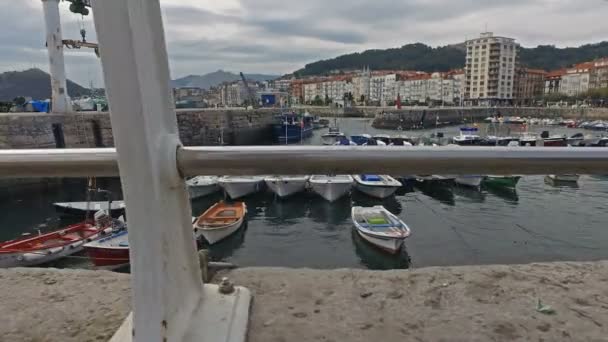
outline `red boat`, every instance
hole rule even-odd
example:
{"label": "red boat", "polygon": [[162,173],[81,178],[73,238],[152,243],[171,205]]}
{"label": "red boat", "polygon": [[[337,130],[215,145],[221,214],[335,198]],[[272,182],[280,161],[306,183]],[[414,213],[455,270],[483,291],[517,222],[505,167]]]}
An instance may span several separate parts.
{"label": "red boat", "polygon": [[9,267],[13,267],[34,266],[49,262],[81,251],[86,243],[93,241],[111,232],[112,228],[109,223],[105,224],[96,225],[90,222],[82,222],[57,231],[33,236],[29,235],[21,238],[0,243],[0,267],[4,268]]}
{"label": "red boat", "polygon": [[128,234],[126,230],[121,230],[101,239],[88,243],[84,247],[90,259],[96,267],[108,269],[115,269],[129,265],[129,251]]}

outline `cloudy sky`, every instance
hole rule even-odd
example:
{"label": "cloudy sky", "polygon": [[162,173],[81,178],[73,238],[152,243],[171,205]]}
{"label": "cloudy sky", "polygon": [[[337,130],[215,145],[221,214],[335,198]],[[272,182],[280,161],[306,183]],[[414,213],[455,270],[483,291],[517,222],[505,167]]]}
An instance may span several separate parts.
{"label": "cloudy sky", "polygon": [[[397,47],[408,43],[421,42],[435,46],[461,42],[467,37],[474,37],[485,28],[503,36],[514,37],[524,46],[535,46],[539,44],[552,44],[563,47],[608,40],[608,0],[347,0],[161,0],[172,75],[175,78],[191,74],[202,74],[220,69],[238,72],[283,74],[296,70],[309,62],[373,48]],[[47,59],[44,47],[44,25],[41,0],[15,0],[0,10],[0,71],[15,70],[37,67],[47,70]],[[102,84],[99,62],[90,51],[66,51],[67,76],[85,86],[92,82],[97,86]],[[69,12],[67,3],[60,3],[64,38],[78,38],[81,24],[87,29],[89,41],[96,41],[91,15],[83,19]]]}

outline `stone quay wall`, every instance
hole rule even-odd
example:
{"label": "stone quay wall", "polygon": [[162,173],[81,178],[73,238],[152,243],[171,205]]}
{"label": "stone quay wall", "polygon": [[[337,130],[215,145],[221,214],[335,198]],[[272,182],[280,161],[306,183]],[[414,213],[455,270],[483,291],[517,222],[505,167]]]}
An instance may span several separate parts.
{"label": "stone quay wall", "polygon": [[[62,148],[113,147],[114,143],[109,113],[91,112],[77,112],[68,114],[28,113],[10,113],[0,114],[0,149]],[[236,109],[222,110],[194,109],[181,109],[176,111],[180,137],[183,143],[190,146],[201,145],[219,145],[222,135],[225,144],[234,145],[246,145],[267,143],[271,141],[271,124],[277,111],[268,109],[256,110],[240,110]]]}

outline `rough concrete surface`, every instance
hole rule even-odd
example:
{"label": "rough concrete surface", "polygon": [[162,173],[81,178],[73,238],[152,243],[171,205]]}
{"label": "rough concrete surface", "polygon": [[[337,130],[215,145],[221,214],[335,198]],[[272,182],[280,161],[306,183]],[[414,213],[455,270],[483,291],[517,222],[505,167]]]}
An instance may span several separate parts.
{"label": "rough concrete surface", "polygon": [[[246,268],[229,271],[226,275],[237,284],[250,288],[254,295],[249,335],[249,342],[294,341],[589,341],[608,341],[608,261],[587,263],[555,263],[503,266],[479,266],[447,267],[389,271]],[[0,302],[4,312],[0,326],[0,336],[7,341],[88,341],[105,340],[116,330],[129,310],[129,275],[89,271],[66,271],[31,269],[0,270]],[[555,310],[555,314],[544,314],[536,310],[538,298]]]}

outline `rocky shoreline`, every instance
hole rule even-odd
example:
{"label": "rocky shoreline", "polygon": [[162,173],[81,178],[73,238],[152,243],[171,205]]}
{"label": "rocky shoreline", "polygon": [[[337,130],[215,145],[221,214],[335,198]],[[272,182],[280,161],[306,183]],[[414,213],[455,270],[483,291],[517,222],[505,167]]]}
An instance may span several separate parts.
{"label": "rocky shoreline", "polygon": [[[601,341],[608,337],[608,261],[592,262],[565,262],[518,265],[435,267],[409,270],[375,271],[348,269],[328,270],[266,268],[243,268],[220,274],[229,277],[234,283],[250,288],[254,295],[249,336],[250,342],[289,341],[514,341],[543,340]],[[130,275],[101,271],[67,270],[22,268],[0,270],[0,300],[4,313],[0,327],[0,336],[8,341],[107,341],[117,329],[130,310]],[[555,313],[537,311],[538,301],[551,306]]]}

